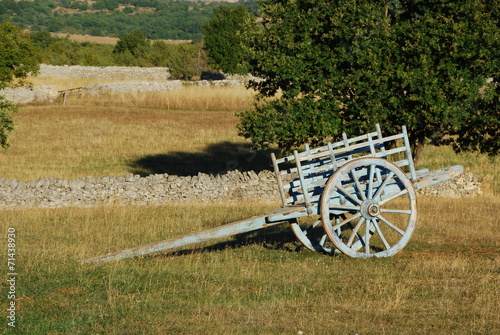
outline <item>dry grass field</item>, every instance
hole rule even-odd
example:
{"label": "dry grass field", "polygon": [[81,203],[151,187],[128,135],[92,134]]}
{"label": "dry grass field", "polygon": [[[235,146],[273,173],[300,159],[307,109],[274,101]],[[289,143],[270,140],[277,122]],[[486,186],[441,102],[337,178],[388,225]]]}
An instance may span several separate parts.
{"label": "dry grass field", "polygon": [[[427,147],[419,167],[438,167],[461,164],[478,174],[494,176],[493,190],[479,197],[467,199],[419,198],[419,216],[417,228],[407,247],[393,258],[361,260],[340,256],[327,256],[306,250],[300,246],[286,224],[254,233],[202,244],[176,252],[105,264],[81,265],[83,259],[220,225],[276,209],[278,204],[254,202],[205,204],[175,203],[160,206],[105,206],[90,208],[39,209],[33,208],[4,209],[0,221],[2,259],[7,259],[8,231],[15,231],[15,299],[8,298],[10,286],[2,280],[0,302],[3,319],[0,331],[16,334],[282,334],[500,334],[500,256],[498,232],[500,227],[500,201],[498,181],[498,161],[475,155],[456,155],[448,148]],[[23,106],[15,118],[18,127],[12,134],[11,149],[0,152],[0,177],[30,180],[45,176],[70,179],[88,176],[122,175],[138,169],[137,162],[144,156],[192,153],[192,170],[200,169],[213,159],[224,160],[240,151],[246,142],[237,136],[235,112],[248,106],[250,100],[247,92],[207,88],[199,91],[174,92],[146,97],[110,97],[92,101],[75,99],[66,104]],[[16,328],[8,327],[8,308],[11,301],[16,303]],[[10,271],[5,261],[2,270],[5,279]],[[176,105],[165,102],[177,99]]]}

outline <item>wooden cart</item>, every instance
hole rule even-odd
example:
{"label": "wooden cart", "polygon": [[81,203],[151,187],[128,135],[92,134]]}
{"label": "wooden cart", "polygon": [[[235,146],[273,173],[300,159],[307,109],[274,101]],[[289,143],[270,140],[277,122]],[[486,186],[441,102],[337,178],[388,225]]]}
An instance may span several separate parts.
{"label": "wooden cart", "polygon": [[464,171],[460,165],[433,171],[423,170],[415,171],[407,131],[403,125],[401,133],[384,137],[378,125],[375,132],[352,138],[343,135],[343,140],[312,149],[307,144],[302,152],[294,151],[293,155],[278,159],[272,154],[272,159],[282,205],[280,209],[254,217],[195,233],[88,259],[84,263],[117,260],[181,248],[188,245],[236,235],[288,222],[298,239],[307,249],[328,254],[339,252],[356,258],[385,257],[394,255],[407,244],[413,232],[417,219],[417,207],[416,190],[448,180]]}

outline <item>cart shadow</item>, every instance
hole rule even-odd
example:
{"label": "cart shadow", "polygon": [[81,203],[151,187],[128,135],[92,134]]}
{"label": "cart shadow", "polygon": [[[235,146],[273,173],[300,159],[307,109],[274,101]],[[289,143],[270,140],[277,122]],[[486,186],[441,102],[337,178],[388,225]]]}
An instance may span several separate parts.
{"label": "cart shadow", "polygon": [[202,173],[214,175],[223,175],[229,171],[236,170],[243,172],[252,170],[258,173],[263,170],[270,170],[272,167],[270,156],[271,150],[265,150],[257,151],[252,149],[250,143],[243,143],[223,142],[207,146],[202,152],[193,153],[178,151],[164,154],[152,155],[147,155],[129,163],[131,173],[138,174],[142,176],[146,176],[152,174],[165,174],[181,176],[193,176]]}
{"label": "cart shadow", "polygon": [[277,227],[269,227],[264,230],[260,230],[252,232],[235,235],[231,240],[216,243],[208,246],[189,248],[171,252],[144,256],[145,259],[160,258],[167,258],[175,256],[184,256],[202,253],[218,252],[224,250],[241,248],[253,245],[261,245],[263,248],[271,250],[283,250],[289,252],[297,252],[303,249],[303,246],[297,242],[297,239],[287,224],[276,226]]}

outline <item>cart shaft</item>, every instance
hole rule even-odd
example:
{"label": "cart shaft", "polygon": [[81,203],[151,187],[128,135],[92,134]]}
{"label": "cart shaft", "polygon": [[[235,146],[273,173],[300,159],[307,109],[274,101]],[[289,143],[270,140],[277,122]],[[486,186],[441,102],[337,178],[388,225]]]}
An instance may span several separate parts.
{"label": "cart shaft", "polygon": [[459,165],[455,165],[457,166],[452,166],[433,171],[420,174],[417,174],[416,179],[412,181],[415,188],[417,190],[434,185],[438,184],[445,181],[449,180],[459,175],[464,172],[463,166]]}
{"label": "cart shaft", "polygon": [[94,263],[119,260],[130,258],[143,256],[162,251],[172,250],[190,245],[232,236],[257,230],[283,223],[289,220],[289,219],[307,215],[307,209],[303,206],[282,208],[262,215],[253,217],[199,232],[194,233],[132,248],[88,259],[81,263]]}

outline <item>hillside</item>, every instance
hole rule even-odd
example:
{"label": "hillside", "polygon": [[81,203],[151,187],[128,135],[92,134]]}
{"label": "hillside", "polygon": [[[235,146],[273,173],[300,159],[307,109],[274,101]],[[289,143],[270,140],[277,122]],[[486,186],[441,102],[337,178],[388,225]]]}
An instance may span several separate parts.
{"label": "hillside", "polygon": [[23,0],[19,1],[11,0],[0,1],[0,21],[8,20],[26,29],[34,31],[46,31],[57,33],[113,37],[120,37],[138,30],[142,31],[148,39],[191,40],[202,40],[201,28],[211,17],[213,8],[224,3],[241,3],[251,11],[255,13],[257,8],[256,0],[203,1],[183,0],[176,1],[160,0],[99,0],[95,1],[79,0],[53,0],[35,1]]}

